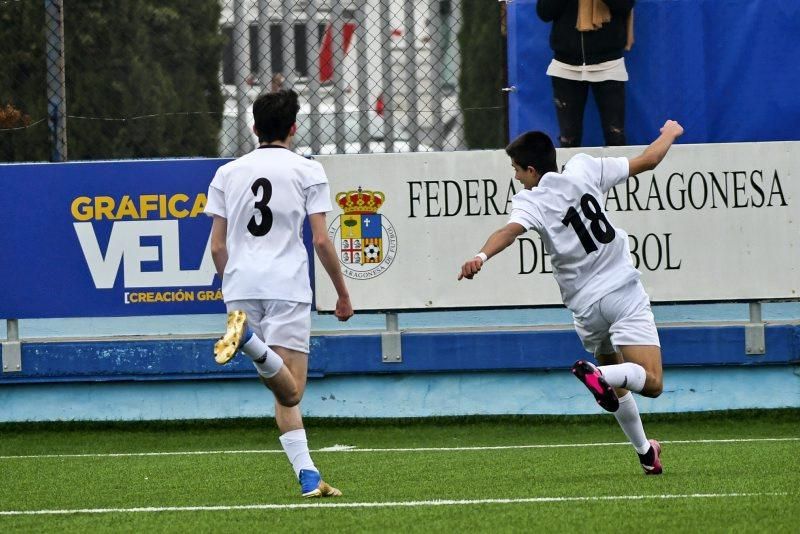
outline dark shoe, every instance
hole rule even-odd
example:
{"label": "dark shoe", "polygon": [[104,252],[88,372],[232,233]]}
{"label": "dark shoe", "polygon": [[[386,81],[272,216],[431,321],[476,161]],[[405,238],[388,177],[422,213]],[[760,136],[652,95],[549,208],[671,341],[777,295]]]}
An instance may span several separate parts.
{"label": "dark shoe", "polygon": [[660,460],[661,446],[659,442],[651,438],[648,442],[652,445],[650,449],[645,455],[639,455],[640,462],[646,476],[647,475],[657,475],[662,474],[662,464]]}
{"label": "dark shoe", "polygon": [[616,412],[619,407],[619,401],[615,390],[606,382],[598,368],[592,364],[584,360],[579,360],[572,366],[572,372],[592,393],[600,406],[607,411],[612,412]]}

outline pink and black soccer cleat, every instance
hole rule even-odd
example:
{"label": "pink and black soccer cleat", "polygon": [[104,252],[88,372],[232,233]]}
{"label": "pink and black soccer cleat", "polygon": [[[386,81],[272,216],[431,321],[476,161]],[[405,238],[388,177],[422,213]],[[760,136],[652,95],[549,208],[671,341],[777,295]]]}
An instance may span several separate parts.
{"label": "pink and black soccer cleat", "polygon": [[662,474],[662,466],[660,458],[661,452],[661,446],[659,442],[651,438],[649,442],[651,446],[649,451],[643,455],[639,455],[640,462],[646,476],[647,475],[657,475]]}
{"label": "pink and black soccer cleat", "polygon": [[584,360],[579,360],[572,366],[572,372],[592,393],[600,406],[607,411],[612,412],[616,412],[619,407],[619,401],[614,388],[609,385],[603,377],[599,369],[591,363]]}

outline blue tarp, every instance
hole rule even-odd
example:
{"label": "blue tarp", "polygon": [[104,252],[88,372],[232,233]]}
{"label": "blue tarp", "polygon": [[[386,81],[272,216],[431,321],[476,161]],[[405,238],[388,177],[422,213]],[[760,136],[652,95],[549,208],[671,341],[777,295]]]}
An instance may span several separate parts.
{"label": "blue tarp", "polygon": [[[681,143],[698,143],[800,140],[800,1],[789,0],[637,0],[635,7],[635,46],[625,57],[630,80],[627,84],[626,121],[628,144],[647,144],[656,136],[665,119],[671,118],[681,122],[687,129]],[[551,25],[541,21],[536,14],[536,0],[516,0],[508,4],[508,47],[509,83],[518,89],[509,96],[509,120],[511,137],[531,129],[544,130],[556,139],[558,132],[550,81],[544,72],[553,56],[548,42]],[[601,146],[603,142],[596,106],[590,96],[585,119],[584,146]]]}

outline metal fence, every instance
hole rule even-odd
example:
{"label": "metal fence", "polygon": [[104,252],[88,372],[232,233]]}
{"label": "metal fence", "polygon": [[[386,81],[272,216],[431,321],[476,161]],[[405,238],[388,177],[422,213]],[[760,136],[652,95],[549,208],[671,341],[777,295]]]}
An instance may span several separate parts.
{"label": "metal fence", "polygon": [[[466,58],[460,44],[480,36],[465,35],[463,5],[476,5],[498,20],[502,3],[484,0],[319,0],[0,0],[0,161],[102,159],[195,156],[238,156],[254,148],[256,139],[252,132],[252,103],[260,93],[290,87],[300,94],[301,108],[294,145],[299,152],[309,154],[449,150],[466,149],[465,117],[504,124],[506,114],[499,76],[487,73],[485,84],[496,100],[473,105],[465,99],[466,70],[483,68]],[[490,39],[504,51],[499,21]],[[504,72],[504,54],[497,54],[495,64]]]}

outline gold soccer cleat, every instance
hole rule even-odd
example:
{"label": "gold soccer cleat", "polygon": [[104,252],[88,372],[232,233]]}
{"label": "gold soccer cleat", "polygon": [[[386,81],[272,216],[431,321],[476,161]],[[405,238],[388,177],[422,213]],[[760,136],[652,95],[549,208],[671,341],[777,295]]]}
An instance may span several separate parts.
{"label": "gold soccer cleat", "polygon": [[334,497],[342,496],[342,492],[338,489],[331,486],[322,479],[317,471],[309,470],[300,470],[299,481],[300,479],[302,497],[307,498]]}
{"label": "gold soccer cleat", "polygon": [[226,331],[224,335],[215,344],[214,349],[215,359],[216,363],[223,365],[229,362],[236,354],[242,343],[246,330],[246,315],[244,311],[239,310],[235,310],[228,313]]}
{"label": "gold soccer cleat", "polygon": [[321,481],[316,491],[318,493],[315,495],[308,495],[305,497],[337,497],[342,496],[342,492],[338,489],[329,485],[327,482]]}

